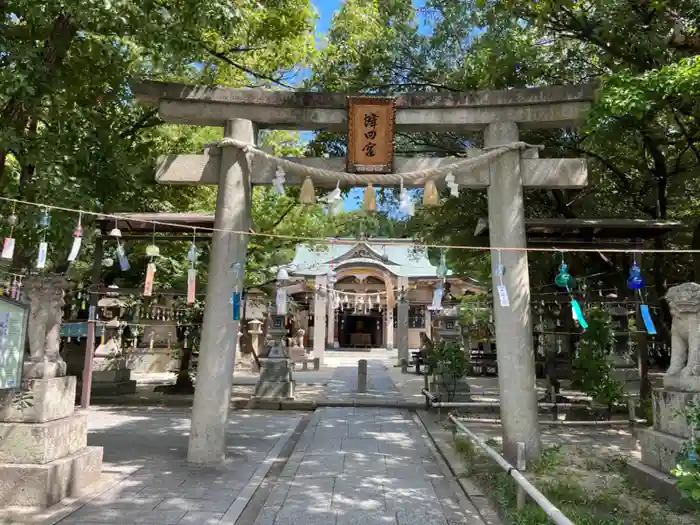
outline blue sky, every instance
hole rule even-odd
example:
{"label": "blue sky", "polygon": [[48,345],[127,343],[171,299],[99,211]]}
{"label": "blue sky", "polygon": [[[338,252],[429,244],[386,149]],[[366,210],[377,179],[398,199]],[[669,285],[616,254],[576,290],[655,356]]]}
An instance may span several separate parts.
{"label": "blue sky", "polygon": [[[319,20],[317,24],[317,34],[319,39],[329,31],[334,13],[341,8],[342,0],[311,0],[319,12]],[[344,207],[345,211],[353,211],[361,208],[364,192],[363,188],[356,188],[351,190],[345,200]],[[311,139],[311,133],[307,134],[302,134],[304,139]]]}
{"label": "blue sky", "polygon": [[[317,24],[317,34],[319,39],[329,31],[334,13],[338,10],[344,2],[341,0],[311,0],[316,7],[319,13],[319,20]],[[353,211],[358,209],[362,206],[362,202],[364,193],[364,189],[360,188],[356,188],[351,190],[345,200],[345,211]],[[311,139],[312,133],[303,133],[302,138],[306,140]],[[423,0],[415,0],[413,5],[423,5]]]}

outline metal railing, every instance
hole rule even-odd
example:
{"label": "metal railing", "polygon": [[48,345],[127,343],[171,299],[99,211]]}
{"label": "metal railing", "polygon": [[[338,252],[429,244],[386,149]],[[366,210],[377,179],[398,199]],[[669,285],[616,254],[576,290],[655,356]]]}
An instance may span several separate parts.
{"label": "metal railing", "polygon": [[[626,425],[644,424],[648,421],[636,417],[636,398],[632,396],[627,397],[628,413],[628,419],[584,420],[579,421],[558,419],[558,409],[582,408],[587,405],[572,403],[562,403],[538,402],[538,408],[554,409],[552,416],[554,419],[550,421],[543,420],[539,423],[548,425],[577,426],[603,426]],[[421,391],[426,400],[426,409],[435,408],[439,409],[444,408],[495,408],[500,407],[500,402],[496,401],[479,401],[447,402],[439,401],[439,397],[424,387]],[[499,419],[469,418],[461,417],[461,421],[469,421],[487,423],[500,423]]]}
{"label": "metal railing", "polygon": [[536,488],[525,478],[521,471],[525,469],[525,447],[524,443],[518,443],[518,469],[512,465],[496,451],[488,445],[480,438],[466,427],[461,421],[451,414],[449,418],[455,426],[458,431],[465,435],[473,442],[485,451],[518,485],[517,504],[518,510],[522,509],[525,503],[525,495],[527,494],[545,513],[556,525],[574,525],[574,523],[570,520],[555,506]]}

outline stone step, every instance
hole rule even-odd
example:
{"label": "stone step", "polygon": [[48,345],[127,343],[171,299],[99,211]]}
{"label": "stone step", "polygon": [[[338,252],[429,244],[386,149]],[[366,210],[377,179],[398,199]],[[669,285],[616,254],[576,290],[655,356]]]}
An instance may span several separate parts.
{"label": "stone step", "polygon": [[0,464],[0,508],[13,507],[37,507],[44,508],[55,504],[67,497],[79,496],[83,489],[98,481],[101,474],[103,451],[102,447],[87,447],[78,452],[42,465],[28,464]]}
{"label": "stone step", "polygon": [[58,459],[78,452],[87,446],[87,415],[77,413],[66,418],[42,423],[8,423],[0,422],[0,463],[8,463],[45,464]]}

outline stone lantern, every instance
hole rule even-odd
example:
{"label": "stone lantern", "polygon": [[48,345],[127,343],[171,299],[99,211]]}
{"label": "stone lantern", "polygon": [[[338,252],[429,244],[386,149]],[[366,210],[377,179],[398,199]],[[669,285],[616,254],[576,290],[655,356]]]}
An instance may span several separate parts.
{"label": "stone lantern", "polygon": [[444,308],[436,317],[435,337],[436,341],[445,341],[449,342],[460,343],[461,339],[461,331],[459,323],[460,316],[457,308]]}
{"label": "stone lantern", "polygon": [[271,314],[265,345],[264,357],[260,358],[261,366],[260,377],[255,389],[254,398],[279,401],[287,399],[293,399],[294,391],[291,363],[287,352],[285,339],[286,331],[284,315]]}

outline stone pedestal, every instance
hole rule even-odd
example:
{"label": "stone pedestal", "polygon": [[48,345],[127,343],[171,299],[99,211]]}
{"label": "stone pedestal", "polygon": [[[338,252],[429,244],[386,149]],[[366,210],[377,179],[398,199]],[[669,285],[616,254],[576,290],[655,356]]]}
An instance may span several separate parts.
{"label": "stone pedestal", "polygon": [[131,379],[131,371],[127,365],[127,360],[122,354],[121,346],[116,338],[108,340],[104,345],[99,345],[95,351],[93,362],[92,387],[91,390],[93,396],[105,396],[127,394],[132,394],[136,392],[136,381]]}
{"label": "stone pedestal", "polygon": [[21,392],[8,392],[0,394],[0,468],[0,508],[15,507],[48,507],[66,498],[80,495],[82,490],[99,480],[102,467],[102,447],[87,447],[87,419],[85,415],[74,411],[76,387],[76,377],[70,376],[42,379],[29,379],[23,381]]}
{"label": "stone pedestal", "polygon": [[254,393],[254,397],[259,399],[274,400],[285,400],[294,398],[294,384],[292,378],[292,372],[290,360],[282,358],[262,358],[261,365],[260,377]]}
{"label": "stone pedestal", "polygon": [[644,485],[655,490],[670,501],[682,505],[682,498],[675,486],[675,480],[670,471],[676,467],[678,455],[691,436],[691,431],[683,413],[684,408],[692,403],[700,403],[700,378],[696,377],[685,378],[675,377],[665,377],[663,388],[655,389],[652,394],[653,408],[653,427],[641,430],[639,437],[641,448],[641,464],[633,462],[630,465],[633,476]]}
{"label": "stone pedestal", "polygon": [[284,345],[285,327],[283,315],[271,315],[266,342],[265,357],[260,359],[261,365],[260,377],[254,393],[254,399],[277,400],[294,399],[294,383],[292,379],[292,364]]}
{"label": "stone pedestal", "polygon": [[[700,378],[664,378],[664,388],[653,390],[653,428],[645,429],[640,436],[642,462],[646,465],[667,474],[677,465],[677,457],[683,446],[691,438],[691,432],[683,413],[684,408],[693,402],[700,403]],[[691,391],[692,387],[697,390]]]}

